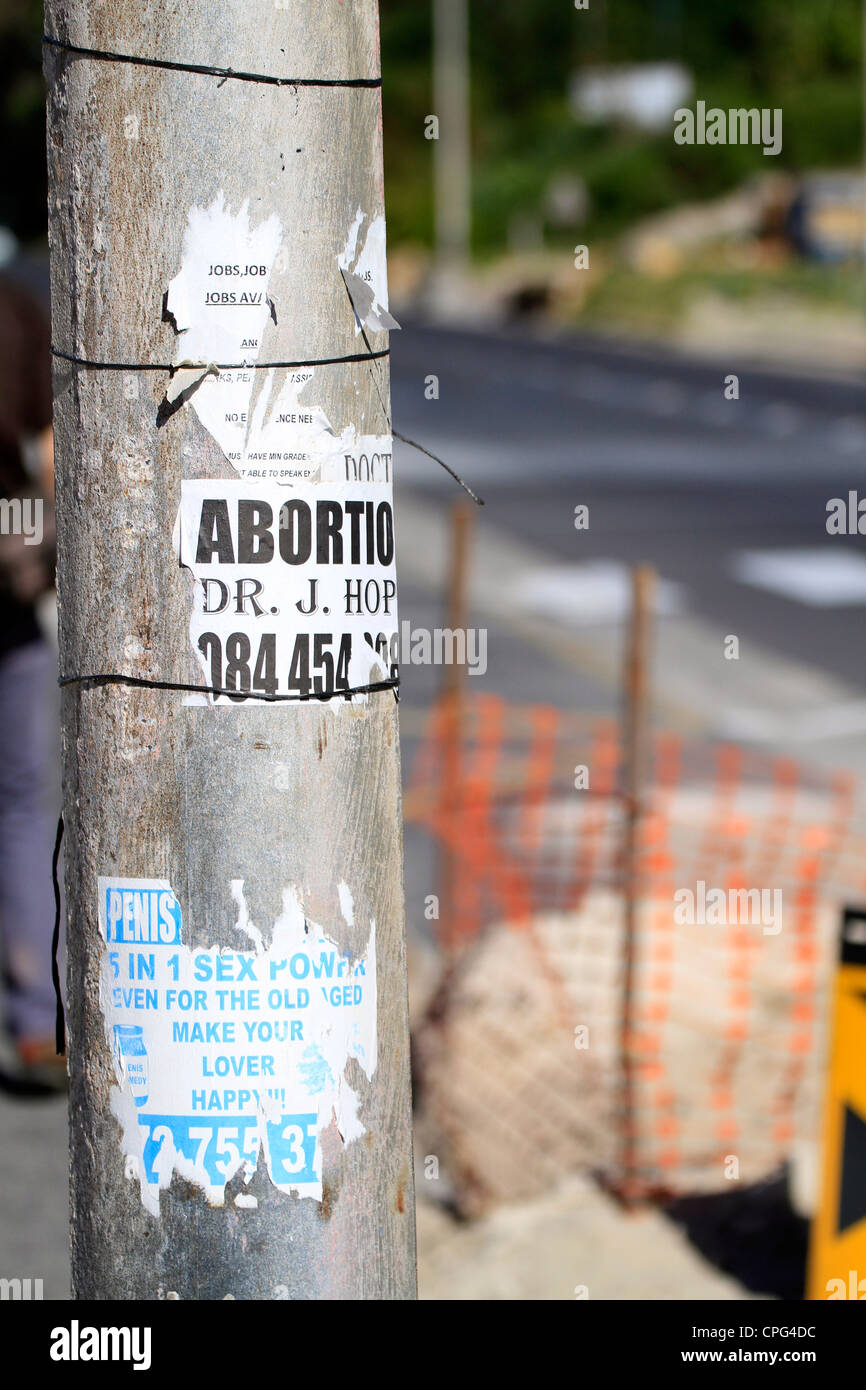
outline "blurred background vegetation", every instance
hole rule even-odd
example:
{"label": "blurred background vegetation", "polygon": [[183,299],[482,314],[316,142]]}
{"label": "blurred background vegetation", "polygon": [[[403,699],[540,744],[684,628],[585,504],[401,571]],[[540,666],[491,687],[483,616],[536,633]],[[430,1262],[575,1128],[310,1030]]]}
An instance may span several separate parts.
{"label": "blurred background vegetation", "polygon": [[[555,177],[578,173],[587,186],[591,213],[584,229],[587,239],[616,232],[638,217],[686,201],[719,194],[755,172],[766,174],[768,162],[758,147],[733,145],[716,147],[712,160],[700,146],[676,146],[669,130],[653,136],[624,126],[579,123],[568,105],[569,80],[580,67],[677,60],[694,73],[696,94],[713,107],[783,107],[785,144],[772,170],[800,171],[817,167],[843,167],[858,162],[862,144],[861,8],[859,0],[660,0],[590,0],[590,9],[577,13],[569,0],[470,0],[474,177],[473,230],[475,253],[486,254],[503,248],[515,214],[536,212]],[[381,0],[389,236],[392,241],[429,241],[432,235],[431,143],[423,140],[424,116],[431,111],[431,6],[414,0]]]}
{"label": "blurred background vegetation", "polygon": [[47,221],[45,155],[45,96],[41,65],[41,37],[43,30],[43,0],[0,0],[0,144],[4,151],[5,178],[0,182],[0,225],[8,228],[24,243],[45,237]]}

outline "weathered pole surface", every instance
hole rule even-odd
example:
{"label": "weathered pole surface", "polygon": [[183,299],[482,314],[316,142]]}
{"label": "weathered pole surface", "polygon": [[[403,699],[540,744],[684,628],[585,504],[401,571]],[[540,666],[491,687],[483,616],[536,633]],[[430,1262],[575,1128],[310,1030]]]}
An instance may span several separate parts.
{"label": "weathered pole surface", "polygon": [[[286,672],[315,592],[303,560],[303,518],[268,540],[263,517],[278,485],[255,475],[265,457],[304,460],[308,477],[278,480],[284,496],[312,509],[314,546],[316,496],[328,498],[323,552],[337,570],[336,588],[387,571],[390,484],[387,358],[352,360],[387,347],[387,333],[369,316],[362,334],[337,259],[384,298],[374,233],[357,261],[364,235],[383,217],[377,0],[46,0],[47,78],[62,677],[64,690],[73,1294],[79,1299],[401,1299],[415,1297],[411,1146],[397,703],[393,689],[308,703],[230,701],[146,683],[309,693],[301,664]],[[223,561],[240,637],[226,637],[225,665],[212,632],[197,638],[223,591],[194,580],[188,540],[180,565],[173,530],[181,506],[196,519],[203,494],[230,519],[232,532],[192,526],[208,576]],[[352,473],[367,436],[382,448],[374,485],[359,489],[360,538],[327,533],[353,498]],[[166,364],[187,360],[250,372],[212,376],[178,409],[168,409]],[[268,302],[259,337],[239,341],[226,361],[225,325],[252,322],[258,309],[234,313],[261,271]],[[247,506],[246,573],[264,580],[270,609],[234,601],[242,542],[235,507]],[[346,688],[349,667],[318,649],[320,693]],[[263,641],[255,675],[242,634],[276,627],[274,669]],[[349,550],[370,541],[370,515],[382,524],[379,568]],[[390,675],[353,654],[349,688]],[[310,412],[323,411],[332,433],[315,437]],[[352,620],[332,611],[328,624],[338,635]],[[270,389],[265,423],[248,423]],[[80,678],[119,674],[146,684]],[[164,297],[183,266],[185,287]],[[242,470],[228,445],[242,439]],[[244,1048],[246,1025],[263,1040]],[[300,381],[288,366],[313,363]]]}

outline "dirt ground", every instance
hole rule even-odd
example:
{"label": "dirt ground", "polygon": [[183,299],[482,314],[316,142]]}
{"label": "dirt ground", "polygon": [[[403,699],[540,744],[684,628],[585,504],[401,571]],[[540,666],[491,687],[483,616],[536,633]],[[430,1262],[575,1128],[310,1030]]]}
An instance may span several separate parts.
{"label": "dirt ground", "polygon": [[687,1300],[743,1300],[759,1297],[703,1259],[679,1228],[657,1210],[648,1209],[629,1215],[584,1177],[568,1178],[550,1195],[503,1207],[476,1221],[458,1222],[439,1205],[426,1199],[420,1179],[418,1198],[419,1298],[426,1300]]}

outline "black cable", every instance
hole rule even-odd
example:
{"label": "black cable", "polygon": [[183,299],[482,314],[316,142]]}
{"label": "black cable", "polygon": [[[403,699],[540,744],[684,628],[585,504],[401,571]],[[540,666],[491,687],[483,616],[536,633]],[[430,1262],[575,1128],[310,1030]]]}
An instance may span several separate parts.
{"label": "black cable", "polygon": [[85,368],[115,371],[145,371],[173,373],[180,369],[205,370],[212,366],[219,370],[290,369],[363,362],[384,357],[390,355],[390,347],[375,352],[354,354],[302,361],[264,362],[244,362],[228,364],[212,363],[196,363],[150,364],[105,362],[85,359],[52,347],[50,355]]}
{"label": "black cable", "polygon": [[52,941],[52,978],[56,1000],[55,1042],[57,1055],[62,1056],[65,1052],[66,1043],[65,1034],[65,1021],[58,962],[61,915],[61,900],[58,869],[61,846],[64,830],[64,822],[62,812],[59,817],[52,861],[52,873],[55,903],[55,917]]}
{"label": "black cable", "polygon": [[115,684],[124,684],[135,687],[234,697],[269,702],[301,702],[324,701],[339,697],[393,690],[398,700],[399,678],[391,678],[361,686],[328,692],[295,695],[289,694],[269,694],[256,691],[241,691],[234,689],[154,680],[121,673],[97,673],[99,674],[59,677],[58,683],[61,687],[78,683],[91,682],[98,685]]}
{"label": "black cable", "polygon": [[391,432],[393,437],[410,446],[439,464],[461,487],[478,506],[485,506],[484,500],[476,494],[460,475],[443,460],[423,446],[403,435],[392,427]]}
{"label": "black cable", "polygon": [[234,70],[230,68],[137,56],[110,51],[93,49],[71,44],[46,34],[42,36],[44,43],[71,54],[98,60],[218,77],[224,80],[231,79],[276,86],[375,89],[381,88],[382,78],[286,78]]}

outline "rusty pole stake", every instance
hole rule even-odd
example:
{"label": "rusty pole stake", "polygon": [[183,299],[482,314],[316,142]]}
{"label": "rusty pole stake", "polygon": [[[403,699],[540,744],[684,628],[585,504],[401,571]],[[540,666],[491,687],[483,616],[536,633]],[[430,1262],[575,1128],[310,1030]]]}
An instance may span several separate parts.
{"label": "rusty pole stake", "polygon": [[[443,667],[441,702],[444,716],[442,727],[444,747],[440,777],[441,797],[440,811],[444,821],[451,821],[458,815],[463,793],[463,746],[465,711],[465,668],[455,663]],[[449,579],[446,603],[446,624],[453,631],[466,630],[468,614],[468,583],[475,510],[471,503],[459,499],[453,506],[451,513],[451,545]],[[437,880],[439,887],[440,939],[448,959],[452,960],[459,942],[458,904],[455,888],[458,876],[457,855],[449,842],[439,839]]]}
{"label": "rusty pole stake", "polygon": [[651,626],[656,582],[655,570],[641,565],[632,572],[632,605],[626,652],[623,713],[625,818],[623,866],[624,892],[624,929],[621,1031],[620,1035],[622,1148],[620,1177],[615,1185],[622,1200],[629,1206],[642,1190],[636,1163],[634,1047],[634,1009],[639,899],[639,836],[645,785],[651,749],[651,715],[649,699]]}

